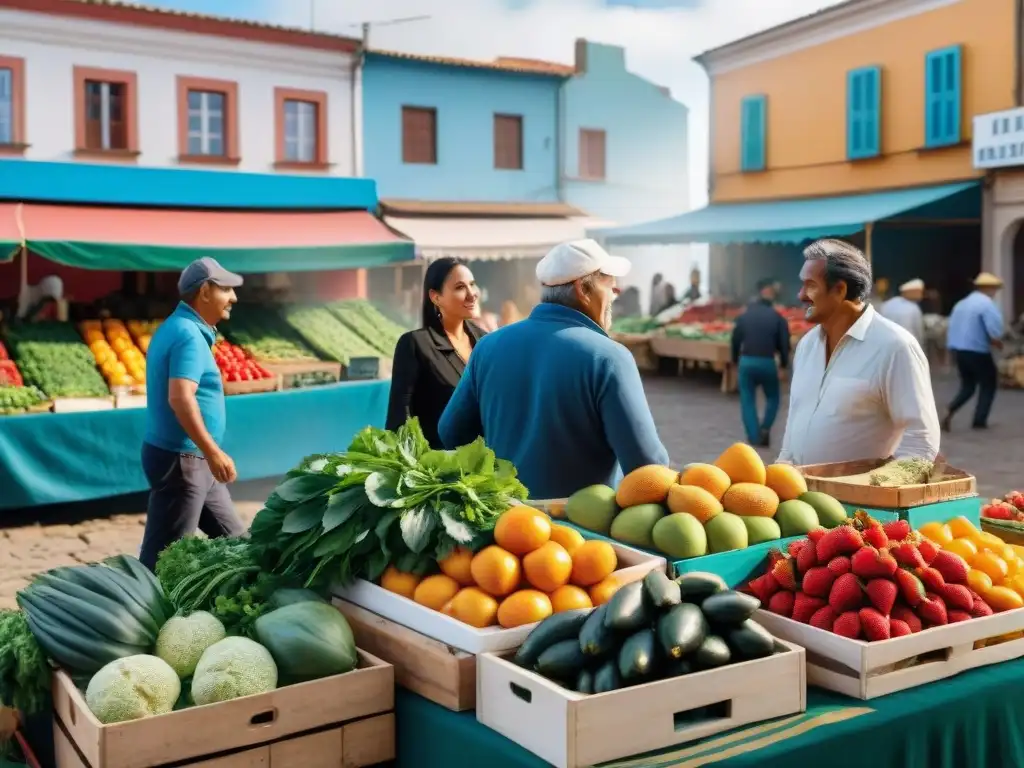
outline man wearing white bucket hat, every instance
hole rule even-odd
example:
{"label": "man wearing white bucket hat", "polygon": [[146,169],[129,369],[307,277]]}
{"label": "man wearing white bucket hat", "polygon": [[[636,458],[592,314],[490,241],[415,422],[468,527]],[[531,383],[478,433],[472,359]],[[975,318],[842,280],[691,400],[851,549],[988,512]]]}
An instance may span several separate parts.
{"label": "man wearing white bucket hat", "polygon": [[925,284],[921,279],[913,279],[899,286],[899,295],[884,302],[880,309],[880,314],[910,332],[923,348],[924,344],[924,325],[923,314],[919,306],[924,294]]}
{"label": "man wearing white bucket hat", "polygon": [[613,302],[618,292],[616,278],[625,276],[632,265],[627,259],[611,256],[596,242],[590,239],[558,244],[537,264],[536,273],[541,286],[540,302],[526,318],[481,338],[439,423],[439,434],[447,449],[465,445],[482,436],[498,457],[511,461],[534,499],[561,498],[594,484],[614,485],[620,468],[624,473],[648,464],[667,464],[669,457],[658,436],[634,357],[625,347],[608,337]]}

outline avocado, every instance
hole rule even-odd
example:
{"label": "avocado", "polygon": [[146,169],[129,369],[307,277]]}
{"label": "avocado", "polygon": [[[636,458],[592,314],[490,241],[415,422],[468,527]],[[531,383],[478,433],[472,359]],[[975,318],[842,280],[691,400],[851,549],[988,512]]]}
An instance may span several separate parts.
{"label": "avocado", "polygon": [[587,658],[580,649],[578,639],[574,638],[561,641],[550,646],[541,653],[536,664],[537,671],[544,676],[560,681],[574,681],[587,662]]}
{"label": "avocado", "polygon": [[699,669],[711,669],[729,664],[731,660],[731,652],[727,642],[717,635],[707,635],[701,644],[693,654],[693,661]]}
{"label": "avocado", "polygon": [[762,603],[754,596],[731,590],[708,596],[700,605],[706,619],[717,626],[726,626],[737,625],[749,619]]}
{"label": "avocado", "polygon": [[656,569],[651,571],[644,577],[643,582],[647,597],[652,606],[658,609],[665,609],[681,603],[681,593],[679,585],[673,581],[662,571]]}
{"label": "avocado", "polygon": [[566,516],[569,521],[583,528],[603,534],[608,536],[612,521],[618,513],[619,509],[615,501],[615,490],[605,485],[593,485],[577,491],[568,498],[565,509]]}
{"label": "avocado", "polygon": [[727,637],[729,645],[738,657],[744,659],[755,659],[773,655],[775,647],[775,639],[764,627],[749,618],[739,626],[729,631]]}
{"label": "avocado", "polygon": [[607,602],[591,612],[579,632],[578,639],[582,653],[591,658],[602,658],[618,646],[618,638],[614,630],[605,625],[605,616],[607,612],[608,603]]}
{"label": "avocado", "polygon": [[610,658],[595,671],[593,679],[593,694],[599,694],[615,690],[620,688],[622,683],[618,668],[618,662],[617,658]]}
{"label": "avocado", "polygon": [[686,602],[672,608],[657,621],[657,639],[666,657],[677,659],[682,657],[699,647],[708,631],[708,625],[702,610],[697,606]]}
{"label": "avocado", "polygon": [[608,628],[622,632],[634,632],[649,625],[654,620],[656,613],[653,607],[645,597],[644,592],[644,586],[642,581],[636,581],[624,585],[617,590],[608,602],[603,624]]}
{"label": "avocado", "polygon": [[680,587],[682,598],[685,601],[699,603],[712,594],[728,590],[728,585],[721,576],[708,572],[687,572],[678,576],[675,580]]}
{"label": "avocado", "polygon": [[848,517],[846,510],[841,503],[831,496],[821,492],[809,491],[800,495],[798,499],[814,508],[820,525],[830,529],[846,521]]}
{"label": "avocado", "polygon": [[627,681],[640,679],[652,673],[656,662],[656,644],[654,631],[650,629],[642,629],[626,639],[620,649],[618,660],[618,667],[621,678]]}
{"label": "avocado", "polygon": [[577,638],[586,620],[596,610],[587,608],[567,611],[554,614],[540,622],[528,635],[512,660],[518,665],[531,670],[544,650],[559,642]]}
{"label": "avocado", "polygon": [[655,524],[665,516],[665,509],[657,504],[642,504],[624,509],[615,517],[611,524],[610,535],[612,539],[635,546],[647,549],[653,549],[655,545],[652,536]]}

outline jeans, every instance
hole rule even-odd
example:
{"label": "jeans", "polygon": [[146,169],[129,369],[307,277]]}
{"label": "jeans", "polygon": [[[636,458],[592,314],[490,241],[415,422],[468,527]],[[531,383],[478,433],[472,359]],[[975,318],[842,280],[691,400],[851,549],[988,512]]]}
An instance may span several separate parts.
{"label": "jeans", "polygon": [[992,354],[956,350],[955,354],[957,367],[961,383],[959,391],[949,406],[949,415],[952,416],[972,398],[976,390],[980,390],[974,414],[973,427],[985,427],[995,398],[998,381],[998,373]]}
{"label": "jeans", "polygon": [[[738,383],[742,418],[749,444],[756,445],[761,442],[761,433],[770,431],[776,418],[780,404],[780,384],[777,366],[774,359],[762,357],[741,357],[738,369]],[[766,406],[763,420],[759,419],[757,404],[757,391],[759,387],[763,390],[766,400]]]}

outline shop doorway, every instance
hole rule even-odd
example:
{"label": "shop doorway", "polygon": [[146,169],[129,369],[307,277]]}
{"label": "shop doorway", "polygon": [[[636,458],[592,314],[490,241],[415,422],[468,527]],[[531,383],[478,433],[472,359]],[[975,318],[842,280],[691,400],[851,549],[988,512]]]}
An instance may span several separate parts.
{"label": "shop doorway", "polygon": [[1024,226],[1024,222],[1016,222],[1017,230],[1013,240],[1012,257],[1012,305],[1013,319],[1020,317],[1024,312]]}

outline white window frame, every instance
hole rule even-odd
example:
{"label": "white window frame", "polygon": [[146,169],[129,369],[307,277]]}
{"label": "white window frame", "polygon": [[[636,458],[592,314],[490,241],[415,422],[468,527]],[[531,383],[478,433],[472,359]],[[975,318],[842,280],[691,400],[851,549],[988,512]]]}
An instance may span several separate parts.
{"label": "white window frame", "polygon": [[14,140],[14,73],[12,69],[5,67],[0,67],[0,145],[11,144]]}
{"label": "white window frame", "polygon": [[284,153],[286,162],[313,163],[317,161],[319,139],[319,105],[313,102],[294,99],[286,99],[283,104],[284,118]]}
{"label": "white window frame", "polygon": [[[227,102],[228,95],[222,92],[191,89],[186,94],[186,105],[188,112],[188,144],[189,154],[204,156],[225,156],[227,152],[226,138]],[[219,135],[210,128],[212,118],[219,114],[221,121],[221,127]],[[221,152],[215,153],[210,150],[211,140],[219,139],[221,143]],[[197,110],[192,107],[191,97],[194,93],[200,96],[200,106]],[[211,96],[219,96],[221,100],[221,107],[218,111],[211,104]],[[192,118],[197,116],[200,120],[200,127],[198,131],[192,131]],[[199,139],[200,149],[198,153],[192,151],[192,139]]]}
{"label": "white window frame", "polygon": [[[110,110],[111,86],[116,85],[122,87],[122,101],[127,100],[127,85],[120,83],[113,83],[106,81],[88,80],[85,86],[87,90],[86,96],[88,100],[88,89],[90,84],[94,83],[100,86],[100,108],[101,150],[106,151],[113,149],[111,145],[111,119]],[[127,110],[127,104],[122,104],[123,109]],[[88,112],[86,117],[88,121]]]}

